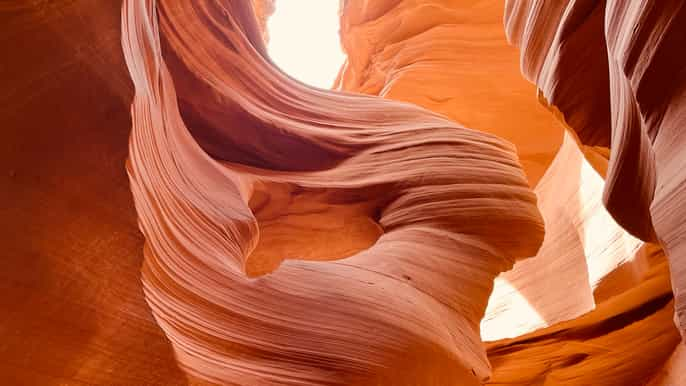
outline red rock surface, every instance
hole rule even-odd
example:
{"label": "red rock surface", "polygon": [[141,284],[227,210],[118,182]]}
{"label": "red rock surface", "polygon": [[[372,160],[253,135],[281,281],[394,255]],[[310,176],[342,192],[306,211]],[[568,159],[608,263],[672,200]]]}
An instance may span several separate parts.
{"label": "red rock surface", "polygon": [[565,1],[509,0],[506,5],[505,24],[510,40],[521,47],[522,72],[540,88],[547,101],[556,107],[585,145],[612,145],[605,191],[605,203],[613,217],[631,233],[647,241],[660,240],[669,259],[676,302],[677,321],[682,332],[686,329],[686,267],[683,219],[686,215],[686,208],[681,201],[686,193],[686,158],[682,152],[686,138],[680,129],[686,122],[686,57],[683,48],[686,44],[686,4],[681,1],[636,1],[629,3],[621,1],[575,2]]}
{"label": "red rock surface", "polygon": [[157,7],[130,0],[124,5],[124,51],[136,89],[129,169],[133,194],[146,244],[143,277],[145,294],[156,319],[171,341],[182,368],[199,378],[219,383],[270,384],[477,384],[490,373],[478,328],[496,274],[509,269],[516,258],[535,254],[543,237],[543,224],[513,147],[495,136],[464,128],[425,109],[389,100],[319,91],[305,87],[280,73],[249,42],[260,37],[250,19],[240,17],[247,9],[236,3],[199,2],[196,6],[161,0]]}
{"label": "red rock surface", "polygon": [[90,2],[78,0],[0,4],[0,80],[0,116],[7,129],[0,153],[5,170],[0,179],[2,245],[9,255],[1,280],[0,380],[9,385],[80,384],[124,385],[189,384],[283,385],[682,385],[686,373],[684,353],[674,321],[684,314],[683,212],[684,166],[680,128],[684,122],[684,6],[682,2],[558,1],[347,0],[341,3],[341,40],[348,57],[332,92],[309,88],[280,72],[268,59],[266,22],[275,4],[270,0],[137,0]]}
{"label": "red rock surface", "polygon": [[1,2],[0,7],[0,121],[2,125],[0,189],[0,243],[3,252],[0,287],[0,385],[110,385],[185,384],[185,377],[177,367],[167,340],[155,322],[144,300],[140,282],[143,240],[138,230],[136,217],[124,165],[130,128],[129,108],[133,90],[120,47],[121,1],[51,1],[47,2]]}

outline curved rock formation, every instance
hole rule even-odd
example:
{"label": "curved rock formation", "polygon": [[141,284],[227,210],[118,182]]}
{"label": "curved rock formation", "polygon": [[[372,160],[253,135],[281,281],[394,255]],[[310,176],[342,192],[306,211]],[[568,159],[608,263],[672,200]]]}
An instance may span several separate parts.
{"label": "curved rock formation", "polygon": [[507,0],[505,22],[510,40],[522,48],[522,72],[540,88],[547,101],[556,107],[584,144],[612,146],[604,199],[610,213],[628,231],[646,241],[660,241],[669,257],[678,323],[682,332],[686,329],[686,269],[683,219],[686,215],[686,207],[680,203],[686,192],[686,160],[681,151],[686,140],[680,129],[686,122],[686,56],[682,53],[686,40],[686,5],[681,1],[635,1],[630,4],[613,0],[593,2],[569,1]]}
{"label": "curved rock formation", "polygon": [[[351,0],[346,2],[342,14],[342,41],[348,53],[348,61],[339,78],[339,87],[346,90],[368,93],[419,104],[482,131],[491,132],[509,140],[515,145],[530,183],[535,189],[546,225],[546,238],[539,253],[498,278],[482,327],[482,338],[489,340],[514,336],[582,315],[595,307],[594,292],[605,276],[624,262],[631,260],[641,243],[616,224],[602,206],[601,198],[607,161],[602,149],[577,146],[575,136],[563,138],[563,126],[547,108],[536,100],[534,88],[520,76],[518,52],[508,44],[502,25],[503,4],[499,1],[480,1],[478,7],[464,3],[439,0],[408,0],[371,3]],[[498,81],[493,81],[493,73],[498,74]]]}
{"label": "curved rock formation", "polygon": [[[652,380],[656,385],[669,385],[680,376],[678,372],[679,360],[678,351],[665,367],[664,373],[657,373],[679,342],[679,335],[672,322],[673,308],[667,263],[660,248],[649,243],[639,252],[647,268],[637,275],[633,286],[599,303],[595,310],[578,318],[511,339],[488,343],[488,356],[493,368],[493,376],[488,384],[499,385],[585,385],[589,384],[608,385],[642,385]],[[623,277],[620,282],[627,283]]]}
{"label": "curved rock formation", "polygon": [[[481,1],[477,7],[466,3],[441,0],[423,0],[419,1],[395,0],[372,2],[364,0],[347,0],[341,12],[341,41],[349,57],[338,79],[338,89],[360,92],[414,103],[444,115],[468,127],[495,134],[515,144],[524,169],[532,187],[536,185],[555,156],[562,140],[563,126],[533,98],[536,89],[522,77],[519,71],[517,49],[507,44],[502,25],[503,5],[501,1]],[[492,80],[495,73],[499,80]]]}
{"label": "curved rock formation", "polygon": [[375,384],[416,385],[477,384],[489,376],[489,365],[477,330],[496,275],[510,268],[516,258],[534,254],[541,243],[543,224],[513,148],[498,137],[467,129],[419,107],[383,99],[318,91],[298,84],[266,62],[257,26],[245,3],[150,1],[126,1],[124,6],[123,46],[135,87],[129,171],[141,228],[147,240],[143,273],[144,289],[155,318],[170,339],[182,367],[199,378],[220,383],[255,384]]}
{"label": "curved rock formation", "polygon": [[[495,365],[493,383],[535,384],[547,381],[556,384],[631,384],[649,379],[666,356],[647,362],[640,358],[619,354],[633,349],[625,344],[630,333],[625,328],[634,322],[644,331],[658,331],[658,334],[644,335],[651,352],[670,353],[677,341],[669,319],[671,313],[665,303],[648,311],[627,313],[604,304],[621,296],[629,309],[641,309],[646,299],[635,295],[640,291],[635,289],[656,263],[639,250],[641,243],[619,227],[602,207],[601,199],[609,152],[601,146],[609,143],[584,139],[586,146],[577,146],[578,138],[574,135],[566,138],[555,159],[535,188],[546,224],[546,239],[537,257],[519,262],[512,271],[503,274],[497,280],[482,327],[482,337],[489,339],[514,336],[579,316],[594,309],[587,317],[596,320],[625,320],[624,324],[613,323],[601,330],[612,337],[578,333],[551,340],[541,339],[530,345],[528,335],[490,345],[489,357]],[[485,107],[516,103],[517,99],[510,94],[484,91],[488,87],[507,90],[520,84],[503,74],[518,72],[516,54],[507,51],[504,34],[497,34],[500,21],[495,2],[480,2],[480,7],[472,8],[464,4],[427,0],[378,3],[372,8],[367,2],[347,3],[342,33],[350,59],[340,79],[342,88],[408,100],[442,112],[459,121]],[[536,141],[544,132],[529,132],[513,125],[511,131],[519,132],[519,138],[502,130],[497,133],[510,139],[519,149],[520,156],[526,161],[526,142]],[[435,95],[458,95],[466,90],[481,90],[483,94],[460,100],[460,105],[471,107],[460,112],[460,107],[442,108]],[[510,118],[499,109],[499,114],[484,115],[498,127],[524,122]],[[432,13],[430,29],[417,22],[410,22],[414,14]],[[493,57],[500,57],[498,71],[503,81],[489,83],[494,67]],[[570,341],[593,341],[598,351],[589,350],[591,346],[578,346],[570,351]],[[667,269],[659,270],[662,293],[668,293]],[[438,41],[433,32],[441,29],[454,31]],[[573,94],[574,79],[565,80],[568,91]],[[560,114],[541,99],[553,113],[538,123]],[[586,119],[597,113],[580,111],[580,117]],[[601,368],[613,369],[604,377],[598,377]],[[573,329],[582,319],[561,325]],[[554,326],[546,330],[557,336],[560,326]],[[612,361],[600,354],[605,350],[613,353]],[[531,92],[521,104],[535,102]],[[584,95],[572,94],[576,104]],[[463,52],[476,52],[466,60]],[[472,29],[480,30],[479,34],[464,33]],[[386,90],[401,90],[394,94],[386,94]],[[475,126],[482,130],[489,130],[484,124]],[[382,42],[370,48],[367,42]],[[460,74],[463,67],[468,68],[468,74]],[[589,107],[602,110],[602,104]],[[649,316],[659,311],[660,317]],[[474,77],[481,80],[476,87]],[[522,107],[530,112],[532,106]]]}
{"label": "curved rock formation", "polygon": [[684,116],[683,4],[677,1],[653,2],[516,0],[346,0],[341,7],[341,40],[349,57],[332,92],[308,88],[275,69],[266,52],[267,22],[274,0],[132,0],[92,2],[79,0],[0,5],[1,61],[0,117],[8,128],[1,149],[0,199],[6,203],[0,229],[9,258],[1,280],[0,375],[3,384],[202,385],[340,384],[369,385],[682,385],[686,359],[674,321],[674,303],[683,316],[682,206],[684,160],[679,129]]}

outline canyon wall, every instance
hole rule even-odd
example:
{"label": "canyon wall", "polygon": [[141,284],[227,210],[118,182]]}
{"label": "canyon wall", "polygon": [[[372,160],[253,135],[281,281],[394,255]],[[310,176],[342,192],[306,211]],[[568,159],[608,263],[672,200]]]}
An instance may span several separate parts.
{"label": "canyon wall", "polygon": [[0,271],[0,338],[0,383],[5,385],[114,384],[186,384],[185,377],[176,364],[167,340],[155,322],[144,300],[140,280],[143,240],[139,230],[124,165],[127,155],[130,130],[130,104],[134,91],[121,52],[121,1],[85,1],[3,2],[0,6],[0,45],[3,53],[0,60],[0,111],[3,139],[0,143],[0,201],[0,244],[3,248],[3,265]]}
{"label": "canyon wall", "polygon": [[414,105],[378,98],[316,90],[302,85],[269,65],[261,48],[262,36],[254,19],[241,16],[248,11],[239,3],[198,2],[194,3],[126,1],[124,9],[124,51],[136,90],[128,171],[141,227],[146,240],[143,280],[146,298],[156,319],[169,338],[182,368],[198,378],[217,383],[262,384],[379,384],[412,385],[478,384],[490,377],[490,368],[478,331],[496,275],[511,268],[516,259],[535,254],[543,238],[543,223],[513,146],[491,134],[462,127],[448,119]]}
{"label": "canyon wall", "polygon": [[686,193],[686,159],[682,151],[686,138],[680,129],[686,122],[686,56],[683,51],[686,40],[686,4],[682,1],[636,1],[629,3],[621,1],[564,1],[510,0],[506,2],[505,24],[509,39],[521,47],[521,64],[523,74],[538,86],[546,100],[557,108],[563,118],[586,145],[612,146],[604,197],[605,205],[616,220],[632,234],[646,241],[660,241],[669,259],[676,304],[676,320],[682,333],[686,327],[686,268],[683,219],[686,215],[686,208],[681,201]]}
{"label": "canyon wall", "polygon": [[[621,221],[610,204],[610,213],[603,206],[604,177],[613,178],[616,148],[609,149],[610,120],[609,81],[601,65],[607,66],[604,37],[587,31],[602,31],[604,8],[596,2],[571,2],[570,6],[546,1],[505,2],[505,26],[503,30],[501,2],[458,3],[446,1],[400,1],[372,2],[348,0],[342,12],[341,35],[348,57],[337,83],[338,88],[414,102],[483,131],[493,132],[514,143],[537,196],[546,225],[546,240],[536,257],[523,261],[498,278],[481,330],[484,340],[511,337],[577,317],[589,311],[594,317],[626,319],[625,325],[613,325],[613,332],[601,337],[586,336],[582,338],[614,352],[612,360],[587,346],[572,346],[567,338],[524,349],[520,342],[528,342],[532,334],[490,345],[489,357],[494,365],[493,383],[535,384],[544,380],[558,384],[634,384],[651,377],[656,367],[665,359],[664,355],[650,364],[629,358],[631,350],[625,343],[629,321],[644,331],[659,331],[660,335],[650,334],[649,343],[667,356],[677,342],[669,308],[664,302],[648,313],[622,314],[605,304],[624,300],[638,309],[646,307],[644,298],[636,296],[647,274],[661,276],[660,293],[666,293],[668,270],[659,262],[663,258],[659,247],[638,240],[653,242],[657,239],[624,230],[614,221]],[[560,52],[542,54],[560,74],[554,79],[551,70],[536,61],[546,39],[558,39],[555,12],[564,13],[568,19],[558,28],[571,37],[558,41]],[[561,148],[548,141],[551,157],[538,165],[542,172],[534,173],[528,161],[541,153],[529,156],[531,144],[545,145],[547,138],[559,138],[559,127],[568,129]],[[562,325],[574,330],[580,319],[538,331],[554,331]],[[641,196],[621,193],[624,201],[641,200]],[[530,75],[536,65],[543,68],[539,79]],[[513,31],[526,31],[527,45]],[[508,46],[508,42],[521,46],[521,55]],[[520,68],[533,85],[522,82]],[[671,57],[680,55],[678,48],[671,48]],[[652,179],[647,175],[639,184]],[[643,156],[637,151],[634,160]],[[682,31],[671,32],[679,37]]]}
{"label": "canyon wall", "polygon": [[348,56],[332,92],[309,88],[280,72],[268,59],[266,21],[278,1],[98,1],[62,1],[0,5],[3,58],[0,68],[2,115],[8,141],[3,141],[0,197],[6,204],[0,225],[9,259],[3,272],[0,377],[6,384],[217,384],[568,385],[683,384],[686,360],[674,322],[684,318],[682,261],[684,164],[679,126],[684,120],[684,5],[678,1],[549,1],[347,0],[341,2],[341,42]]}

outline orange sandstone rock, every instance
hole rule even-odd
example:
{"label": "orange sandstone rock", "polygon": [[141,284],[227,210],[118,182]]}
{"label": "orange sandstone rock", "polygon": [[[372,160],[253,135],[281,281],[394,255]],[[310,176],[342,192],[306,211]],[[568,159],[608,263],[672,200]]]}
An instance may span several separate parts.
{"label": "orange sandstone rock", "polygon": [[2,251],[0,280],[0,385],[181,385],[187,382],[179,369],[167,340],[155,322],[144,300],[140,282],[143,240],[138,230],[136,217],[124,165],[131,122],[128,109],[134,92],[120,49],[120,1],[57,1],[41,2],[5,1],[0,4],[0,117],[2,137],[0,144],[0,244]]}
{"label": "orange sandstone rock", "polygon": [[[492,135],[462,127],[445,118],[415,106],[389,100],[309,89],[285,76],[266,61],[256,42],[254,19],[245,18],[245,4],[206,2],[191,3],[126,1],[124,9],[124,50],[136,91],[128,168],[140,223],[147,240],[143,278],[146,297],[154,316],[172,343],[181,366],[196,377],[218,383],[259,384],[373,384],[416,385],[480,384],[491,372],[478,332],[495,275],[510,268],[517,258],[533,255],[541,244],[543,224],[512,145]],[[307,245],[298,240],[309,235],[319,235]]]}
{"label": "orange sandstone rock", "polygon": [[686,158],[683,153],[684,136],[679,129],[686,121],[684,98],[686,94],[686,56],[682,48],[686,43],[686,5],[681,1],[636,1],[630,3],[612,0],[596,2],[563,1],[511,0],[506,3],[505,21],[509,38],[521,47],[522,70],[542,91],[548,101],[560,110],[570,127],[577,132],[582,142],[591,145],[612,143],[604,199],[609,211],[621,226],[643,240],[660,241],[669,259],[676,302],[676,320],[683,334],[686,323],[686,267],[683,219],[686,215],[686,210],[681,198],[686,194]]}
{"label": "orange sandstone rock", "polygon": [[268,59],[266,21],[274,5],[271,0],[123,0],[98,2],[60,1],[1,5],[0,115],[6,128],[0,159],[7,169],[0,177],[2,247],[9,253],[0,287],[4,315],[0,320],[0,378],[4,384],[201,385],[479,385],[682,385],[685,355],[672,319],[684,318],[683,208],[684,162],[681,128],[684,122],[684,5],[678,1],[550,1],[348,0],[341,3],[341,38],[348,57],[333,92],[311,89],[282,74]]}

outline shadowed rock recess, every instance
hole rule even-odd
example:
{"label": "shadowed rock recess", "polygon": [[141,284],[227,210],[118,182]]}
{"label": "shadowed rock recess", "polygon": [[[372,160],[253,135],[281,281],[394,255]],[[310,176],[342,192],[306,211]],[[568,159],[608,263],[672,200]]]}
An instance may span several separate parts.
{"label": "shadowed rock recess", "polygon": [[0,270],[0,385],[328,385],[451,386],[474,385],[625,385],[678,386],[686,384],[686,206],[686,3],[680,0],[341,0],[340,40],[347,57],[331,91],[308,87],[279,70],[266,51],[268,17],[290,0],[55,0],[0,3],[0,110],[4,139],[0,144],[0,232],[6,262]]}

